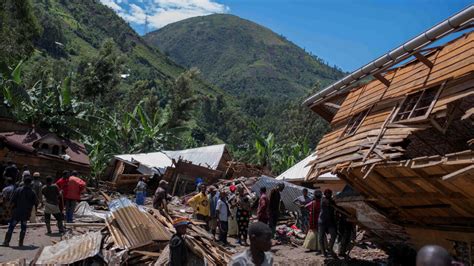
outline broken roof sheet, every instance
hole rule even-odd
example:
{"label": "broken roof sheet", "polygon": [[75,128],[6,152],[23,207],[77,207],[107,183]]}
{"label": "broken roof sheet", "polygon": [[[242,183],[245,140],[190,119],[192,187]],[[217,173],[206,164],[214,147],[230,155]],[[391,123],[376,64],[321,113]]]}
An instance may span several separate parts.
{"label": "broken roof sheet", "polygon": [[167,151],[147,153],[115,155],[114,158],[131,163],[138,163],[142,166],[147,166],[137,169],[144,174],[151,174],[152,170],[150,169],[154,168],[161,172],[167,167],[172,166],[172,159],[177,160],[181,159],[190,162],[195,165],[199,165],[205,167],[216,170],[225,152],[225,144],[218,144],[220,145],[215,145],[190,149],[174,151]]}
{"label": "broken roof sheet", "polygon": [[126,162],[133,163],[138,163],[141,165],[146,167],[139,167],[140,172],[144,174],[151,174],[150,168],[155,168],[160,172],[166,168],[172,165],[172,161],[165,153],[161,152],[155,152],[151,153],[127,154],[119,155],[115,155],[115,158]]}
{"label": "broken roof sheet", "polygon": [[96,255],[100,252],[102,237],[101,231],[97,231],[72,237],[71,239],[61,241],[51,246],[44,247],[34,265],[62,265],[75,263]]}
{"label": "broken roof sheet", "polygon": [[[311,169],[311,165],[307,165],[318,157],[313,153],[290,168],[288,169],[277,177],[275,178],[278,180],[282,180],[290,182],[293,181],[303,181]],[[337,176],[330,173],[326,173],[321,175],[316,179],[319,181],[335,181],[340,179]]]}
{"label": "broken roof sheet", "polygon": [[216,170],[223,156],[226,149],[224,144],[215,145],[209,146],[190,149],[174,151],[164,151],[169,157],[176,160],[180,159],[191,162],[196,165],[200,165],[206,167]]}

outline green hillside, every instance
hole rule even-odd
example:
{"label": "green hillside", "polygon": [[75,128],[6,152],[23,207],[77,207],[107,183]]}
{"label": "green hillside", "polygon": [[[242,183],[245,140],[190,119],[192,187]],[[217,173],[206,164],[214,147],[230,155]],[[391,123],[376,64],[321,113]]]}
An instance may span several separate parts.
{"label": "green hillside", "polygon": [[283,37],[260,25],[233,15],[220,14],[191,18],[168,25],[163,28],[145,35],[145,39],[151,44],[156,46],[176,62],[186,67],[195,67],[199,68],[205,79],[214,84],[235,95],[240,95],[244,93],[250,96],[266,96],[292,99],[306,95],[317,81],[324,86],[341,77],[343,73],[339,69],[329,66],[316,57],[309,54]]}
{"label": "green hillside", "polygon": [[[301,104],[301,99],[318,88],[314,84],[324,85],[342,74],[339,70],[332,68],[280,36],[254,23],[230,15],[217,15],[191,19],[176,23],[146,37],[150,41],[153,36],[175,27],[179,29],[176,33],[169,33],[169,44],[178,43],[175,48],[181,57],[173,56],[173,49],[158,48],[146,41],[111,9],[101,4],[99,0],[7,0],[0,3],[0,110],[1,114],[80,140],[86,144],[96,175],[102,171],[112,154],[155,151],[159,149],[179,149],[226,142],[233,151],[235,157],[251,162],[274,165],[273,170],[280,172],[308,154],[309,150],[326,130],[327,125]],[[188,69],[197,66],[202,74]]]}
{"label": "green hillside", "polygon": [[[106,40],[112,40],[123,63],[122,67],[124,78],[119,82],[123,92],[133,87],[134,83],[141,80],[154,80],[158,82],[162,82],[173,79],[186,70],[171,60],[157,49],[149,45],[122,19],[111,9],[103,5],[97,0],[34,0],[33,3],[34,13],[43,29],[40,37],[36,42],[37,53],[27,62],[27,66],[50,64],[59,64],[62,68],[60,72],[75,72],[78,65],[89,58],[97,57],[100,49]],[[223,93],[223,91],[209,84],[201,82],[195,86],[200,93]]]}

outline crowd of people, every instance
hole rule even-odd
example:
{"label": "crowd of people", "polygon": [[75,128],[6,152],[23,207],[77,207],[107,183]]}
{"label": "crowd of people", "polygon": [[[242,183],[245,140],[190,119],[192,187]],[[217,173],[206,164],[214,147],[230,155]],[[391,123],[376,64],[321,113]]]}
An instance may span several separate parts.
{"label": "crowd of people", "polygon": [[44,179],[45,183],[43,186],[41,172],[34,172],[32,176],[29,167],[24,165],[22,173],[13,162],[8,162],[2,173],[1,179],[2,183],[1,198],[4,210],[10,218],[8,225],[8,229],[4,237],[3,246],[9,246],[15,227],[20,223],[20,232],[18,246],[23,247],[28,223],[37,223],[36,214],[39,209],[43,207],[44,215],[44,220],[48,234],[52,234],[51,225],[51,215],[56,219],[59,233],[65,233],[65,228],[64,221],[71,223],[74,221],[74,213],[75,207],[86,187],[86,182],[79,178],[77,171],[64,171],[59,179],[55,181],[52,176],[48,176]]}
{"label": "crowd of people", "polygon": [[[234,235],[237,239],[236,245],[248,246],[250,241],[250,248],[244,253],[237,256],[231,265],[250,265],[245,263],[248,259],[271,262],[271,253],[268,253],[269,246],[280,242],[276,234],[278,221],[281,217],[281,194],[285,188],[285,183],[279,183],[267,193],[267,187],[261,187],[259,198],[242,185],[218,188],[214,186],[208,186],[202,182],[197,185],[198,193],[188,199],[186,203],[193,208],[194,212],[193,216],[213,237],[217,241],[226,246],[231,245],[228,241],[228,235]],[[331,190],[325,190],[324,195],[319,191],[314,192],[314,197],[310,197],[307,189],[303,189],[302,195],[294,199],[294,203],[300,207],[300,213],[299,226],[306,236],[303,246],[309,250],[319,253],[325,256],[337,256],[334,251],[334,245],[337,236],[339,244],[339,255],[347,257],[351,247],[351,243],[355,235],[355,226],[347,220],[345,216],[335,210],[335,206]],[[170,242],[171,265],[182,265],[173,263],[175,257],[182,261],[183,256],[177,254],[184,252],[179,243],[184,243],[182,239],[188,220],[178,220],[175,224],[177,232]],[[168,182],[160,181],[159,186],[154,195],[153,206],[158,209],[166,210],[170,197],[166,192]],[[253,208],[256,207],[256,220],[251,224]],[[144,186],[139,183],[136,188],[136,192],[140,191],[139,187]],[[237,230],[231,233],[233,227]],[[137,204],[139,198],[137,193]]]}

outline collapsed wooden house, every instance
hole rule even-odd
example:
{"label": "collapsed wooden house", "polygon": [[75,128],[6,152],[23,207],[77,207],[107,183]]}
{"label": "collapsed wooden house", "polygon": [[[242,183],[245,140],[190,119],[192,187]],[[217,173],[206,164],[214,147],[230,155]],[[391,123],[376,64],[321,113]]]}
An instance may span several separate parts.
{"label": "collapsed wooden house", "polygon": [[[388,245],[405,244],[417,249],[426,244],[439,244],[470,265],[474,264],[474,44],[473,28],[474,6],[466,9],[346,77],[306,100],[305,104],[330,123],[331,129],[317,145],[317,158],[309,163],[311,169],[306,178],[311,180],[323,173],[332,172],[350,184],[361,196],[338,203],[383,243]],[[465,34],[458,33],[455,39],[438,46],[432,46],[433,41],[463,29]],[[355,85],[370,74],[375,78],[366,84]]]}
{"label": "collapsed wooden house", "polygon": [[80,175],[90,175],[90,164],[88,155],[84,145],[76,141],[64,138],[45,130],[33,127],[27,124],[21,123],[5,118],[0,118],[0,163],[4,163],[11,161],[17,165],[20,169],[24,165],[28,165],[31,173],[36,172],[40,172],[43,177],[50,175],[54,177],[60,177],[63,170],[74,170],[78,171]]}
{"label": "collapsed wooden house", "polygon": [[170,182],[172,194],[182,194],[189,190],[194,189],[196,178],[201,178],[205,182],[212,183],[225,176],[228,169],[228,165],[231,160],[231,156],[225,144],[216,145],[176,151],[165,151],[149,153],[131,154],[115,155],[111,165],[111,169],[109,170],[110,184],[117,188],[125,190],[133,189],[140,177],[145,177],[149,178],[155,176]]}

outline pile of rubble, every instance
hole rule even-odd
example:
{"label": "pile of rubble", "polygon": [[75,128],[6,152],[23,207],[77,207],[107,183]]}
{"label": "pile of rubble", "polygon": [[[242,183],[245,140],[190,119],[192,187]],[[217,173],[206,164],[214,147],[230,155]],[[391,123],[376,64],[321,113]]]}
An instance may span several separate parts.
{"label": "pile of rubble", "polygon": [[[43,248],[39,252],[31,264],[70,264],[74,263],[89,264],[114,264],[167,265],[169,257],[168,243],[174,231],[172,224],[173,219],[183,215],[179,212],[172,211],[170,215],[155,209],[136,205],[128,199],[123,197],[113,200],[104,195],[108,202],[109,210],[105,216],[104,225],[97,230],[91,230],[82,234],[66,236],[64,240]],[[203,262],[208,265],[226,265],[229,261],[233,252],[218,245],[206,231],[195,224],[191,224],[186,237],[186,243],[193,256],[189,259]],[[99,215],[102,214],[86,208],[85,214],[80,217]],[[99,223],[91,223],[96,227]]]}

